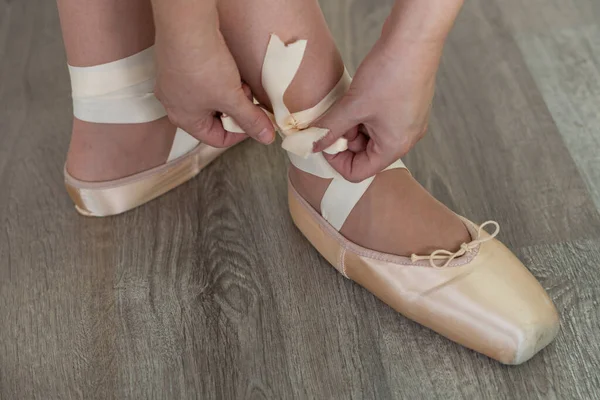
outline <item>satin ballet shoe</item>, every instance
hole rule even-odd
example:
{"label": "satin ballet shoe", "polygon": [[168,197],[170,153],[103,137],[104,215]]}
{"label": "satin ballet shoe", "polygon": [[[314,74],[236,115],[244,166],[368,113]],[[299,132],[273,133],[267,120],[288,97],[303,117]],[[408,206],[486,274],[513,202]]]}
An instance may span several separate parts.
{"label": "satin ballet shoe", "polygon": [[347,240],[307,203],[289,181],[289,207],[294,223],[320,254],[344,276],[364,287],[384,302],[403,315],[462,345],[506,364],[520,364],[528,360],[552,341],[558,332],[559,324],[558,315],[554,306],[543,288],[519,260],[500,242],[494,238],[497,230],[491,235],[468,220],[461,218],[472,237],[472,242],[463,245],[457,253],[445,252],[424,256],[402,257],[369,250]]}
{"label": "satin ballet shoe", "polygon": [[[346,72],[330,94],[314,108],[296,113],[290,113],[283,101],[284,94],[299,68],[307,42],[301,40],[286,46],[276,35],[272,35],[263,64],[262,83],[274,109],[273,122],[284,139],[282,145],[288,153],[291,163],[302,171],[331,181],[321,201],[321,215],[307,203],[289,182],[289,209],[295,225],[324,258],[346,277],[355,281],[403,315],[462,345],[506,364],[519,364],[526,361],[551,342],[558,332],[559,326],[558,314],[552,302],[542,287],[527,269],[496,237],[500,226],[492,220],[479,226],[461,217],[472,239],[455,252],[439,250],[429,255],[398,256],[370,250],[348,240],[339,232],[350,213],[373,181],[374,176],[359,183],[350,183],[334,170],[320,153],[312,153],[313,142],[326,134],[326,130],[309,126],[322,114],[346,91],[350,84],[350,77]],[[325,151],[332,154],[347,150],[347,141],[341,139]],[[406,168],[399,159],[386,169]],[[491,235],[483,229],[491,225],[496,228]],[[232,129],[236,129],[234,121],[223,121]]]}
{"label": "satin ballet shoe", "polygon": [[164,164],[143,172],[119,179],[102,182],[88,182],[75,179],[64,169],[65,184],[67,191],[75,205],[76,210],[82,215],[100,217],[120,214],[142,205],[173,189],[198,175],[202,169],[224,152],[227,148],[215,148],[199,142],[193,146],[191,150],[176,158],[172,158]]}
{"label": "satin ballet shoe", "polygon": [[[156,72],[154,48],[150,48],[123,59],[108,63],[89,67],[69,67],[72,89],[74,116],[83,121],[104,124],[136,124],[154,121],[167,115],[166,111],[153,94]],[[103,182],[87,182],[76,179],[70,175],[65,166],[64,173],[66,189],[75,204],[76,210],[82,215],[99,217],[119,214],[139,206],[163,194],[197,175],[206,166],[226,150],[209,146],[199,141],[181,129],[177,129],[169,156],[165,164],[134,175],[115,180]]]}

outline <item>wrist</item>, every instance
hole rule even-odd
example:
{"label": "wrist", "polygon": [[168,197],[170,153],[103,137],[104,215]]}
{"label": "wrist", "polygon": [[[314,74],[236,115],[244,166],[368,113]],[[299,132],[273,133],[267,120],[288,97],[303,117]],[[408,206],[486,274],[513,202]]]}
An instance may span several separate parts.
{"label": "wrist", "polygon": [[404,46],[409,43],[426,44],[432,48],[436,45],[441,50],[459,12],[464,0],[396,0],[391,12],[385,24],[382,35],[382,39],[392,45]]}

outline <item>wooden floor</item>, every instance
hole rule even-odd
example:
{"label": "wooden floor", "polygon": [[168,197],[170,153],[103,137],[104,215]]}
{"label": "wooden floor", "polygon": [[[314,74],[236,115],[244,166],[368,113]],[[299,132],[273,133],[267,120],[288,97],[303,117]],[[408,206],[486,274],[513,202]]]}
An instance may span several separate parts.
{"label": "wooden floor", "polygon": [[[600,398],[600,4],[597,0],[468,0],[449,40],[440,73],[430,133],[405,160],[419,181],[448,206],[476,221],[497,218],[503,229],[500,238],[522,258],[549,292],[561,313],[562,329],[555,342],[524,366],[508,368],[463,348],[398,315],[365,290],[342,277],[324,261],[293,226],[286,209],[285,158],[278,146],[264,147],[248,142],[226,153],[197,178],[156,201],[118,218],[88,219],[77,216],[62,186],[62,171],[70,126],[69,83],[55,5],[47,0],[0,1],[0,399],[105,399],[254,398],[281,399],[502,398],[579,399]],[[323,0],[324,11],[350,69],[354,69],[376,38],[392,0]]]}

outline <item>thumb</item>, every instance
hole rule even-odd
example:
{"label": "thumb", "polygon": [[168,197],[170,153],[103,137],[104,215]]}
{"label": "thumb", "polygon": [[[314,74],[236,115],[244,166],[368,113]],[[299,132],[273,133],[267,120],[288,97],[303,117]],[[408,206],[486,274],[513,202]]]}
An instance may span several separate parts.
{"label": "thumb", "polygon": [[232,146],[242,141],[247,138],[246,134],[226,131],[223,126],[220,119],[210,115],[209,115],[199,119],[192,124],[181,124],[181,128],[207,145],[218,148],[223,148]]}
{"label": "thumb", "polygon": [[361,123],[353,111],[353,102],[349,96],[345,95],[331,107],[329,111],[312,125],[327,129],[328,133],[319,140],[314,143],[313,150],[314,153],[321,152],[325,150],[350,131],[352,131]]}
{"label": "thumb", "polygon": [[227,114],[232,117],[239,126],[247,135],[264,144],[269,144],[273,142],[275,138],[275,131],[271,121],[264,111],[250,100],[247,97],[241,90],[240,94],[232,110],[228,110]]}

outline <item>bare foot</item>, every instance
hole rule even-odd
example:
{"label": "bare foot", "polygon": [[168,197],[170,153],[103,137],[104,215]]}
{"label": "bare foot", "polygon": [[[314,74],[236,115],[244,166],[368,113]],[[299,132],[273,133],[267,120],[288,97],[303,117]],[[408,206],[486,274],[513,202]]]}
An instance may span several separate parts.
{"label": "bare foot", "polygon": [[[382,252],[404,256],[409,256],[414,253],[422,255],[427,255],[438,249],[457,250],[462,243],[471,241],[471,237],[461,220],[451,211],[432,196],[411,177],[407,170],[395,169],[379,173],[369,188],[352,211],[339,232],[348,239],[366,248]],[[321,199],[331,180],[316,177],[291,166],[290,178],[296,190],[305,199],[319,212]]]}
{"label": "bare foot", "polygon": [[165,163],[170,151],[176,129],[166,117],[149,123],[133,124],[99,124],[86,122],[74,119],[71,141],[66,163],[68,172],[76,179],[92,182],[105,181],[126,177],[149,169]]}

